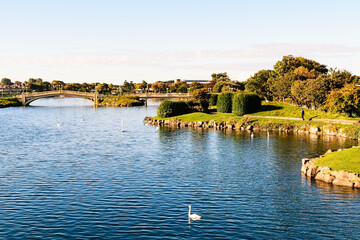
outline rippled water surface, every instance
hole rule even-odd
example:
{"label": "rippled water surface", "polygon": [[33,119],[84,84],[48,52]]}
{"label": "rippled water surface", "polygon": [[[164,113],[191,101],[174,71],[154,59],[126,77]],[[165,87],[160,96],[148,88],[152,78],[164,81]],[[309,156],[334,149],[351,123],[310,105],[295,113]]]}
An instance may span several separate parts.
{"label": "rippled water surface", "polygon": [[[156,115],[156,106],[128,108],[94,108],[77,99],[47,99],[34,102],[35,106],[27,108],[0,108],[0,238],[7,239],[215,239],[358,239],[360,222],[360,191],[309,181],[301,176],[301,158],[318,156],[330,148],[343,148],[359,144],[355,141],[311,135],[278,134],[272,133],[268,139],[266,134],[256,133],[252,140],[247,132],[225,132],[210,130],[178,129],[174,130],[143,125],[143,117]],[[187,218],[188,204],[192,205],[192,211],[202,216],[202,220],[189,223]]]}

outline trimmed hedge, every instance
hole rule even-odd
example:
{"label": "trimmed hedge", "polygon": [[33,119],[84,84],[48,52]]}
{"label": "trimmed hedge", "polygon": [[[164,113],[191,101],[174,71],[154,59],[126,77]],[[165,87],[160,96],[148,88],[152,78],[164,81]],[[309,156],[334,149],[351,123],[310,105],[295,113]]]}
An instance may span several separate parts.
{"label": "trimmed hedge", "polygon": [[188,105],[185,101],[176,101],[164,100],[160,105],[157,111],[157,113],[158,117],[165,118],[180,115],[185,114],[190,112],[190,109]]}
{"label": "trimmed hedge", "polygon": [[259,96],[255,94],[251,93],[246,93],[242,92],[237,94],[236,94],[233,99],[233,112],[235,115],[242,116],[246,114],[251,113],[257,112],[261,110],[261,100]]}
{"label": "trimmed hedge", "polygon": [[218,95],[219,94],[211,94],[209,101],[209,105],[212,106],[216,106],[217,105]]}
{"label": "trimmed hedge", "polygon": [[225,93],[221,93],[218,97],[217,104],[217,111],[223,113],[231,113],[232,111],[232,103],[233,93],[231,92],[223,92]]}

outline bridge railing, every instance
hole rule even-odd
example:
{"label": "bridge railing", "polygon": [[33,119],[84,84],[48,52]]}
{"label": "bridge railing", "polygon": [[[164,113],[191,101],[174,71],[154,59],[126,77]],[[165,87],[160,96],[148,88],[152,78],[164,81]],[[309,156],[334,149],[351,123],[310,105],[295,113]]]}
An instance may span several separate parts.
{"label": "bridge railing", "polygon": [[[56,90],[58,91],[50,91],[38,92],[34,92],[30,93],[26,92],[18,95],[19,96],[25,95],[25,97],[31,97],[44,96],[58,94],[64,94],[75,95],[90,96],[94,96],[95,93],[84,92],[76,91],[60,90]],[[101,95],[99,94],[98,94],[99,96]]]}
{"label": "bridge railing", "polygon": [[127,96],[142,97],[165,97],[163,96],[170,97],[187,97],[192,96],[188,93],[123,93],[123,96]]}

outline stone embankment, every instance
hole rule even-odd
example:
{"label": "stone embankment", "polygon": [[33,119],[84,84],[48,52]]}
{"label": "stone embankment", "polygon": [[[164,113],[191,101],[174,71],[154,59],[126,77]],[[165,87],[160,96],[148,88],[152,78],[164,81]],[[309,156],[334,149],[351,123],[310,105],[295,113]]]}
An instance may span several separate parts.
{"label": "stone embankment", "polygon": [[151,125],[163,126],[178,127],[207,128],[211,128],[221,130],[237,130],[260,131],[270,131],[289,132],[306,133],[322,135],[326,135],[349,138],[356,139],[360,140],[360,135],[351,136],[342,128],[332,125],[314,126],[306,123],[302,124],[295,124],[287,123],[283,124],[271,123],[272,122],[259,124],[255,123],[251,123],[251,121],[249,118],[239,122],[220,122],[213,120],[208,121],[188,122],[180,120],[175,118],[171,120],[161,120],[155,119],[151,117],[147,117],[143,120],[148,124]]}
{"label": "stone embankment", "polygon": [[[347,171],[334,171],[329,168],[330,167],[322,166],[316,166],[315,163],[315,159],[309,159],[305,158],[307,159],[302,159],[302,166],[301,171],[305,176],[318,180],[323,181],[330,184],[355,188],[360,188],[360,179],[359,174],[355,173],[351,173]],[[330,149],[328,152],[331,151]]]}

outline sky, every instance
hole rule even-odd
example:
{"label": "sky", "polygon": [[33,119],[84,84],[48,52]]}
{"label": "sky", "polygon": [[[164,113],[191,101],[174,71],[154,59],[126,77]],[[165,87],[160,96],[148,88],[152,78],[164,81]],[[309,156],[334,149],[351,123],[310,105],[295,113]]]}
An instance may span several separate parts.
{"label": "sky", "polygon": [[136,82],[144,80],[148,82],[163,81],[173,79],[203,80],[210,79],[212,73],[227,72],[232,80],[244,81],[261,69],[272,69],[274,64],[286,55],[300,56],[311,59],[333,68],[345,69],[356,75],[360,75],[360,1],[352,0],[307,0],[299,1],[271,0],[97,0],[0,0],[0,78],[7,77],[14,81],[25,81],[31,78],[41,78],[46,81],[59,80],[66,82],[102,82],[120,84],[125,80]]}

